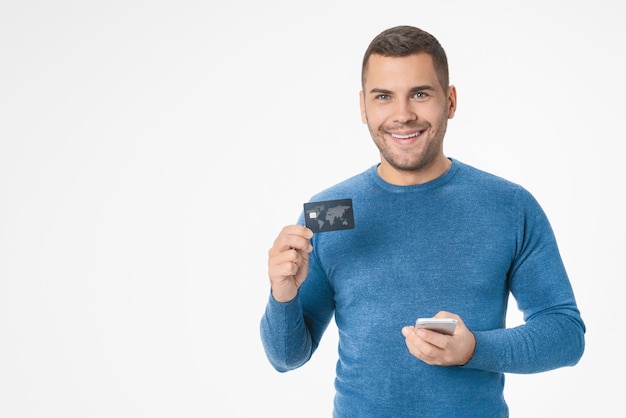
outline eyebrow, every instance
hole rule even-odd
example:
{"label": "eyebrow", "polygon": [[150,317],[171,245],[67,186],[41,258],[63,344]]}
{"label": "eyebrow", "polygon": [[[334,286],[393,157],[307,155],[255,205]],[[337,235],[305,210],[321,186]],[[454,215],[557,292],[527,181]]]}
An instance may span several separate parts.
{"label": "eyebrow", "polygon": [[[410,89],[410,93],[413,94],[424,91],[433,91],[437,90],[432,86],[428,85],[420,85],[422,86],[417,86]],[[390,90],[389,90],[381,88],[373,88],[368,92],[371,94],[384,94],[388,95],[394,93]]]}
{"label": "eyebrow", "polygon": [[423,91],[429,91],[433,92],[437,90],[432,86],[430,85],[424,85],[422,86],[418,86],[411,89],[411,93],[415,93]]}
{"label": "eyebrow", "polygon": [[388,94],[393,93],[389,90],[378,88],[372,88],[369,92],[372,94]]}

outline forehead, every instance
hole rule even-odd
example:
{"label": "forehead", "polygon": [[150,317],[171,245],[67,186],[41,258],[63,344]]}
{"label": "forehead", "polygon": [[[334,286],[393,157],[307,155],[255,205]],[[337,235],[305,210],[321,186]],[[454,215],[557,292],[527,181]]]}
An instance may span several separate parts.
{"label": "forehead", "polygon": [[429,54],[422,53],[401,57],[392,57],[377,55],[371,55],[364,70],[364,86],[366,91],[372,88],[384,88],[391,89],[392,86],[408,86],[411,88],[420,85],[429,85],[433,87],[438,87],[438,81],[437,76],[432,58]]}

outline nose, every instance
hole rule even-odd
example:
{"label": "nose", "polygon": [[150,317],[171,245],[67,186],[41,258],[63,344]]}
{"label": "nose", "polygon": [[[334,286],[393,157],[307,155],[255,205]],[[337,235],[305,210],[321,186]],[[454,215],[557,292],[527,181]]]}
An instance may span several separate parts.
{"label": "nose", "polygon": [[393,120],[395,123],[404,124],[417,120],[417,115],[414,109],[413,109],[409,100],[398,100],[395,104],[393,116]]}

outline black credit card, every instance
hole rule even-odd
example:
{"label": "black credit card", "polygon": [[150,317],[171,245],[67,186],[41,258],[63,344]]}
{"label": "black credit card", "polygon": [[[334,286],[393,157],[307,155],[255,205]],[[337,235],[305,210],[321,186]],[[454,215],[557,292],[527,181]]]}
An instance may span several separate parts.
{"label": "black credit card", "polygon": [[352,199],[340,199],[338,200],[333,200],[304,203],[304,213],[305,225],[315,233],[320,232],[327,232],[341,230],[354,229],[354,217]]}

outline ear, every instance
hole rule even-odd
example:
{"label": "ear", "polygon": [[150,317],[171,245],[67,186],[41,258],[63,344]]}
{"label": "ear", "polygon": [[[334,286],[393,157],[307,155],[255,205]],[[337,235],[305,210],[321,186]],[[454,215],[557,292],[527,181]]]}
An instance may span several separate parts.
{"label": "ear", "polygon": [[448,119],[452,119],[454,116],[456,110],[457,104],[457,95],[455,86],[451,85],[450,85],[448,89]]}
{"label": "ear", "polygon": [[360,105],[361,119],[364,124],[367,124],[367,119],[365,107],[365,99],[364,92],[361,90],[359,94],[360,101]]}

